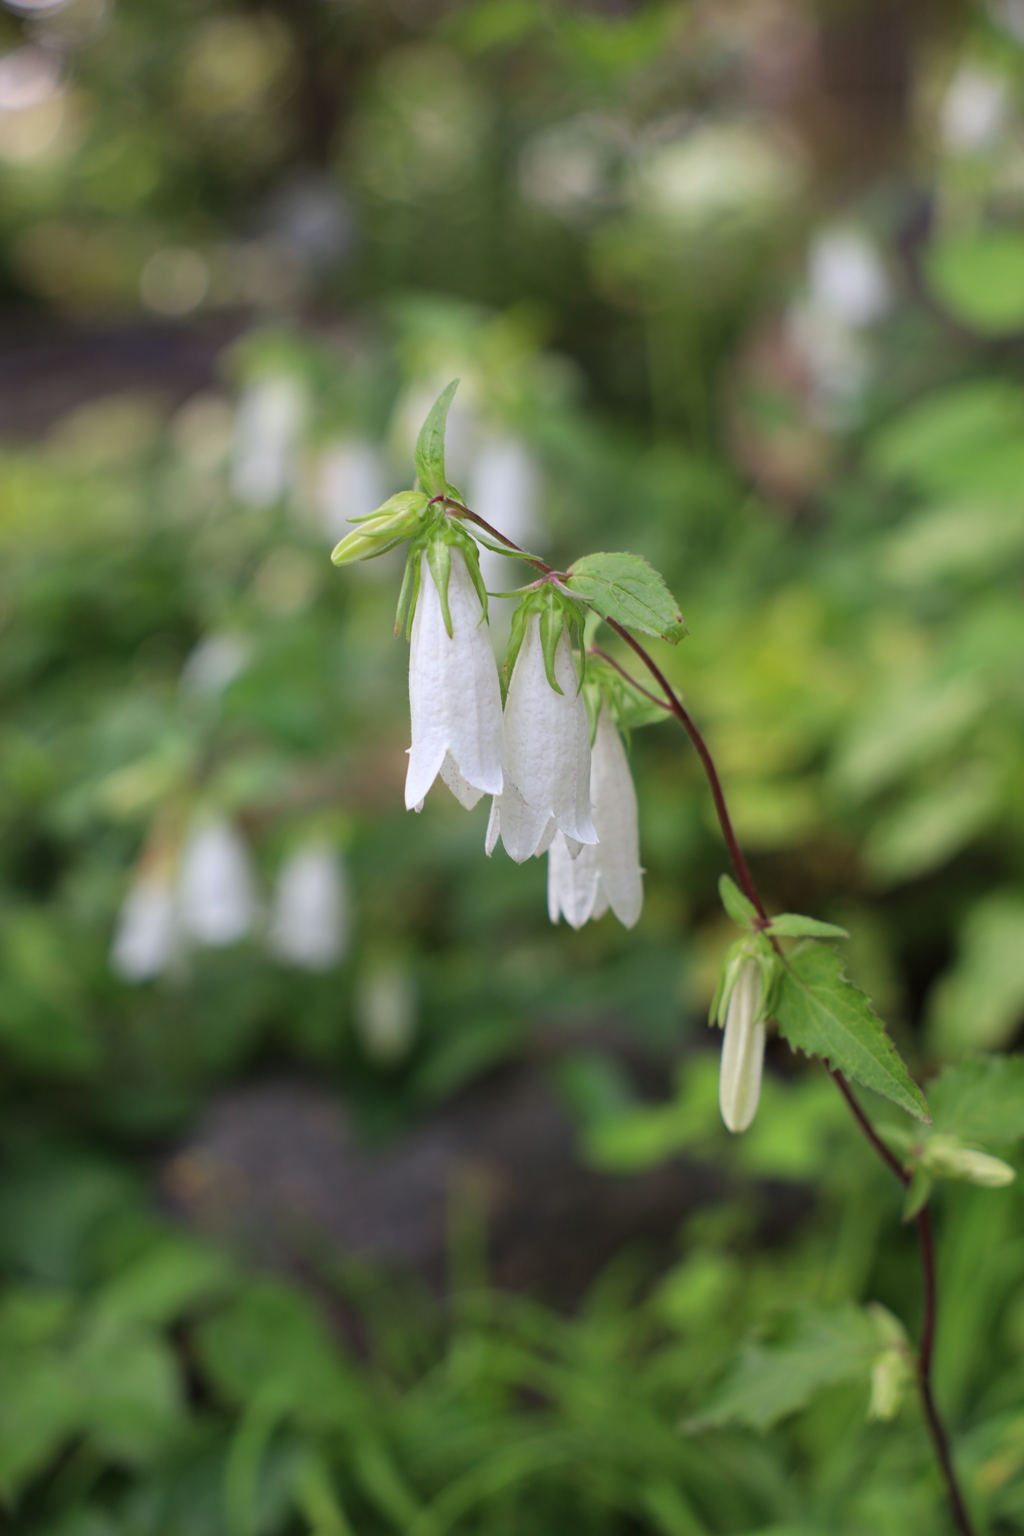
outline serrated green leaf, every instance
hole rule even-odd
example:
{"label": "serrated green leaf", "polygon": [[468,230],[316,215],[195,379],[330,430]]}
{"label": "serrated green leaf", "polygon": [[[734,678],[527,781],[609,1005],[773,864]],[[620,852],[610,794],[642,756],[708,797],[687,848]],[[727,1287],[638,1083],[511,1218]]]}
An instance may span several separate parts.
{"label": "serrated green leaf", "polygon": [[719,881],[719,893],[726,912],[735,923],[742,927],[751,928],[756,924],[759,915],[753,904],[740,890],[733,880],[728,875],[722,875]]}
{"label": "serrated green leaf", "polygon": [[807,1406],[822,1389],[841,1382],[869,1380],[871,1366],[879,1348],[877,1330],[869,1314],[851,1305],[833,1309],[806,1308],[786,1321],[777,1341],[749,1343],[704,1409],[684,1426],[690,1433],[733,1423],[764,1431],[779,1420]]}
{"label": "serrated green leaf", "polygon": [[785,937],[840,938],[844,939],[849,938],[849,933],[841,927],[797,914],[785,913],[771,918],[770,931],[775,935]]}
{"label": "serrated green leaf", "polygon": [[421,488],[430,498],[447,492],[444,453],[446,421],[450,407],[459,383],[456,378],[443,390],[429,412],[418,437],[414,455],[416,472]]}
{"label": "serrated green leaf", "polygon": [[624,553],[594,553],[575,562],[566,580],[566,585],[592,605],[606,619],[613,619],[630,629],[676,643],[688,632],[677,605],[663,578],[640,556]]}
{"label": "serrated green leaf", "polygon": [[1024,1056],[982,1056],[945,1068],[929,1086],[929,1102],[936,1131],[968,1141],[1007,1143],[1024,1138]]}
{"label": "serrated green leaf", "polygon": [[793,1049],[824,1059],[849,1078],[887,1098],[918,1119],[928,1121],[928,1106],[920,1089],[914,1083],[867,995],[844,977],[842,958],[834,949],[811,941],[793,951],[781,976],[774,1011],[781,1032]]}

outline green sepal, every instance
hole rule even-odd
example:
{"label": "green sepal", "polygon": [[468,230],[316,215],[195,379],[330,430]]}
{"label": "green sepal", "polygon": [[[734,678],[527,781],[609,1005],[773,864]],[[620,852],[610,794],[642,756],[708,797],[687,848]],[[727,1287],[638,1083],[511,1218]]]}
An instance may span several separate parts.
{"label": "green sepal", "polygon": [[406,562],[396,615],[394,634],[396,639],[401,632],[403,625],[407,623],[407,638],[411,631],[411,626],[419,591],[421,571],[421,549],[417,547],[410,550]]}
{"label": "green sepal", "polygon": [[438,593],[445,628],[449,638],[452,638],[453,630],[448,598],[451,563],[451,552],[449,543],[442,537],[433,537],[427,546],[426,553],[428,567]]}
{"label": "green sepal", "polygon": [[721,875],[719,882],[719,893],[726,912],[738,926],[753,929],[759,921],[759,915],[754,905],[740,890],[733,880],[728,875]]}
{"label": "green sepal", "polygon": [[449,410],[459,383],[457,379],[449,383],[439,396],[430,410],[419,433],[414,454],[415,467],[420,486],[429,498],[449,493],[450,489],[446,480],[444,455],[446,422]]}
{"label": "green sepal", "polygon": [[902,1213],[902,1222],[907,1223],[915,1219],[927,1203],[932,1191],[934,1182],[932,1177],[924,1167],[919,1165],[914,1168],[905,1196]]}
{"label": "green sepal", "polygon": [[534,584],[524,593],[513,617],[512,630],[502,669],[503,695],[507,689],[525,634],[527,619],[534,614],[538,616],[541,641],[547,681],[555,692],[563,693],[554,676],[554,661],[558,642],[564,628],[568,629],[570,645],[575,641],[578,647],[576,665],[578,676],[577,692],[582,687],[586,671],[586,659],[582,639],[586,615],[581,606],[559,584],[545,580]]}
{"label": "green sepal", "polygon": [[804,937],[815,938],[836,938],[849,939],[849,933],[841,927],[797,914],[786,913],[773,917],[770,922],[768,931],[777,936],[796,938]]}
{"label": "green sepal", "polygon": [[[667,718],[669,712],[649,699],[603,658],[587,655],[584,691],[593,742],[602,705],[606,703],[616,725],[628,745],[631,741],[631,731],[649,724],[658,723]],[[587,631],[592,620],[600,621],[592,612],[588,617]],[[583,650],[587,650],[585,630]]]}
{"label": "green sepal", "polygon": [[724,1027],[731,997],[737,983],[741,966],[747,960],[754,960],[761,972],[761,994],[758,1012],[760,1019],[765,1020],[772,1016],[784,965],[761,933],[753,933],[738,939],[726,953],[709,1013],[709,1025]]}

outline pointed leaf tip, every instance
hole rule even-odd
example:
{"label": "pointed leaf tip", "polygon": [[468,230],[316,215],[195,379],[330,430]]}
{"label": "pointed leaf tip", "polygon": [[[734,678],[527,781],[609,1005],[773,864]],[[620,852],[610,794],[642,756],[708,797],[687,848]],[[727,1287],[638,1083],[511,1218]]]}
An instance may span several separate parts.
{"label": "pointed leaf tip", "polygon": [[438,397],[427,416],[418,436],[414,457],[415,466],[420,485],[429,497],[442,495],[448,490],[445,472],[445,435],[447,418],[451,404],[460,381],[456,379],[448,384]]}

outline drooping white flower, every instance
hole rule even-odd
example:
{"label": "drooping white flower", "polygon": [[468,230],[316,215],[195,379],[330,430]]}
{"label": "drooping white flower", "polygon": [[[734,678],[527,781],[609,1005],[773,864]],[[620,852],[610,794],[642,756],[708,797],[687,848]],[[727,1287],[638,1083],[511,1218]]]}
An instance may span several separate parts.
{"label": "drooping white flower", "polygon": [[290,488],[293,479],[295,453],[306,404],[305,392],[298,380],[284,374],[258,380],[249,386],[238,403],[232,452],[231,489],[238,500],[253,507],[268,507],[283,497]]}
{"label": "drooping white flower", "polygon": [[764,987],[762,970],[757,960],[748,955],[740,960],[727,1003],[719,1082],[719,1103],[724,1123],[731,1132],[738,1133],[748,1128],[754,1118],[759,1100],[765,1043],[765,1027],[762,1009]]}
{"label": "drooping white flower", "polygon": [[500,836],[507,852],[517,863],[548,849],[557,829],[573,844],[591,845],[597,842],[590,806],[591,758],[589,724],[566,629],[562,628],[554,653],[553,673],[562,691],[558,694],[547,681],[538,613],[530,613],[510,682],[505,711],[506,782],[504,792],[494,798],[486,839],[486,851],[490,855]]}
{"label": "drooping white flower", "polygon": [[312,972],[328,972],[342,959],[348,948],[350,933],[350,902],[345,873],[337,852],[323,842],[314,842],[298,848],[283,863],[276,881],[268,940],[271,949],[281,960]]}
{"label": "drooping white flower", "polygon": [[503,737],[500,692],[497,670],[480,599],[461,550],[452,546],[448,599],[453,634],[447,633],[439,594],[424,553],[421,557],[419,596],[412,625],[409,680],[412,740],[405,790],[406,808],[419,810],[438,773],[464,807],[471,809],[484,794],[500,794],[503,787]]}
{"label": "drooping white flower", "polygon": [[111,968],[123,981],[136,983],[152,979],[166,970],[171,961],[175,949],[176,907],[173,885],[169,869],[141,871],[130,886],[118,915],[110,956]]}
{"label": "drooping white flower", "polygon": [[551,921],[557,923],[561,915],[577,930],[588,920],[600,918],[610,907],[623,926],[630,928],[638,921],[643,901],[642,870],[639,861],[638,822],[636,795],[623,743],[605,702],[599,714],[591,761],[591,796],[593,803],[593,823],[600,842],[583,848],[574,859],[561,831],[556,834],[548,852],[548,908]]}
{"label": "drooping white flower", "polygon": [[240,941],[249,931],[255,916],[255,892],[246,843],[225,819],[215,819],[196,824],[186,840],[179,867],[177,897],[178,921],[183,932],[200,944],[216,948]]}

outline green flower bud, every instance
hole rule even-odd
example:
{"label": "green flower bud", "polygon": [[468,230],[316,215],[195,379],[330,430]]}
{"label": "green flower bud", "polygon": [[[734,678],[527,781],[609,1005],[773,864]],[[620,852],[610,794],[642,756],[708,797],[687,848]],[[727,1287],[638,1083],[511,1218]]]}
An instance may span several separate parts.
{"label": "green flower bud", "polygon": [[404,491],[396,494],[372,514],[357,520],[358,526],[337,545],[332,554],[332,562],[339,566],[379,555],[420,531],[429,506],[428,498],[420,491]]}
{"label": "green flower bud", "polygon": [[959,1179],[985,1187],[1003,1187],[1016,1179],[1015,1170],[1002,1160],[964,1145],[956,1137],[937,1135],[930,1138],[921,1150],[919,1161],[922,1167],[936,1177]]}

